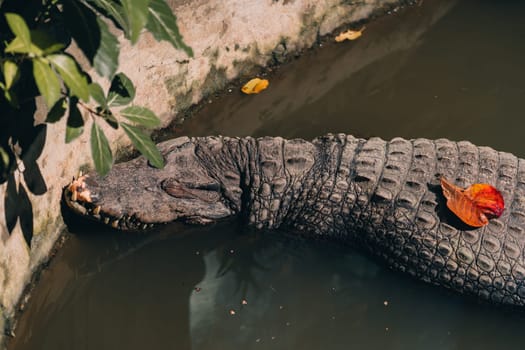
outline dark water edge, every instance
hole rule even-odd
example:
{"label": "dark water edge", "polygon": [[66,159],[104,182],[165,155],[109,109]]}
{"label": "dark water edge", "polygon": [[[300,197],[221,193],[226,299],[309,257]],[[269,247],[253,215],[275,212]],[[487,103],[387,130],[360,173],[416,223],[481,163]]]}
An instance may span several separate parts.
{"label": "dark water edge", "polygon": [[[168,225],[146,235],[126,235],[78,221],[70,230],[74,233],[43,275],[19,323],[9,349],[438,349],[522,349],[525,342],[525,312],[493,308],[393,272],[348,247],[332,242],[306,240],[290,232],[259,232],[232,220],[206,227],[194,227],[177,224]],[[525,93],[525,1],[438,1],[426,0],[420,5],[370,24],[360,40],[342,45],[328,44],[270,74],[270,89],[257,96],[243,96],[235,91],[204,107],[179,133],[190,135],[270,135],[310,138],[329,132],[344,132],[359,136],[448,138],[456,140],[465,139],[525,157],[523,142]]]}
{"label": "dark water edge", "polygon": [[288,232],[263,232],[252,230],[233,219],[216,225],[202,228],[169,225],[146,236],[118,234],[102,228],[74,234],[44,276],[20,323],[12,349],[342,349],[457,349],[522,348],[525,314],[483,305],[390,271],[347,247],[330,242],[308,240]]}

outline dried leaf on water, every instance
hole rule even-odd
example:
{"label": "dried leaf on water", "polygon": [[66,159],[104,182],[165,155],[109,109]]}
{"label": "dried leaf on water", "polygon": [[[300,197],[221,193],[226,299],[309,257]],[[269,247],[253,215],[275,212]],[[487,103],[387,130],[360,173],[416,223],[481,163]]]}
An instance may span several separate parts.
{"label": "dried leaf on water", "polygon": [[334,37],[336,42],[341,42],[347,40],[355,40],[361,36],[366,27],[362,27],[361,29],[356,31],[352,30],[348,30],[344,32],[341,32],[338,36]]}
{"label": "dried leaf on water", "polygon": [[488,224],[489,219],[499,217],[502,213],[504,209],[504,200],[500,192],[494,187],[488,184],[474,184],[465,189],[459,187],[454,185],[442,177],[441,180],[441,185],[444,195],[447,200],[447,207],[466,224],[475,227],[481,227]]}
{"label": "dried leaf on water", "polygon": [[253,78],[244,85],[241,89],[242,92],[246,94],[257,94],[264,90],[268,87],[269,83],[268,79]]}

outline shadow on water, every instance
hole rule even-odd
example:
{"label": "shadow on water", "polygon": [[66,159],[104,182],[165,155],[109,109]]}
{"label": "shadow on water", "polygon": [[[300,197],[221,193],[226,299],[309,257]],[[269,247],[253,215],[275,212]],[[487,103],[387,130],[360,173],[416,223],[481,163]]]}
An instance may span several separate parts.
{"label": "shadow on water", "polygon": [[493,349],[504,341],[508,348],[522,344],[525,314],[493,308],[423,284],[378,265],[347,247],[324,241],[313,241],[282,231],[266,232],[254,231],[233,220],[206,227],[192,227],[176,224],[166,226],[147,234],[123,234],[90,225],[73,235],[55,259],[50,269],[44,271],[41,283],[24,314],[10,349],[228,349],[237,348],[294,349],[347,348],[351,346],[361,349],[469,349],[474,345],[478,349]]}
{"label": "shadow on water", "polygon": [[11,344],[13,348],[40,349],[128,349],[165,348],[190,349],[188,301],[194,288],[203,278],[205,271],[202,255],[212,248],[220,247],[221,242],[228,241],[228,232],[210,235],[207,229],[184,227],[177,224],[145,234],[131,234],[125,235],[103,227],[87,224],[87,227],[71,236],[65,248],[58,253],[52,268],[43,272],[42,281],[32,299],[30,308],[23,314],[27,321],[22,321],[17,329],[18,335]]}
{"label": "shadow on water", "polygon": [[[123,234],[78,222],[68,242],[42,276],[38,287],[21,319],[9,349],[322,349],[499,349],[522,349],[524,342],[525,313],[494,308],[394,273],[345,246],[330,242],[306,240],[289,232],[258,232],[233,220],[206,227],[168,225],[147,234]],[[521,37],[525,30],[525,3],[517,1],[426,1],[421,5],[370,24],[361,39],[344,45],[327,44],[271,74],[271,88],[258,96],[242,96],[236,91],[208,105],[184,126],[183,134],[275,135],[310,138],[328,132],[344,132],[362,136],[444,137],[469,140],[524,156],[521,133],[525,126],[523,117],[525,45]]]}

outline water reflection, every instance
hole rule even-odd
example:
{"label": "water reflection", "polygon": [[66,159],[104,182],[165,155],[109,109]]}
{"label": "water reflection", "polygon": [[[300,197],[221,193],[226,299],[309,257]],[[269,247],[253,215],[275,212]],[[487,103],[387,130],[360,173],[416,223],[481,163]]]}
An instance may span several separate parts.
{"label": "water reflection", "polygon": [[313,241],[283,231],[267,232],[254,231],[233,220],[205,228],[191,228],[180,225],[168,225],[150,236],[117,234],[97,228],[72,236],[65,249],[61,251],[50,269],[44,273],[43,280],[22,319],[11,349],[141,349],[148,348],[171,349],[318,349],[323,348],[346,349],[350,346],[361,349],[465,349],[476,343],[476,349],[488,349],[504,342],[510,348],[522,344],[525,315],[489,307],[418,282],[378,265],[349,248],[333,242]]}
{"label": "water reflection", "polygon": [[480,305],[442,290],[421,284],[384,268],[345,247],[328,242],[316,242],[306,241],[282,232],[273,232],[251,236],[251,244],[241,243],[248,237],[238,237],[234,244],[241,244],[244,255],[251,254],[257,268],[253,269],[252,283],[245,289],[239,288],[237,277],[233,271],[219,277],[217,273],[223,260],[215,250],[205,255],[206,274],[199,284],[200,290],[193,293],[190,299],[192,344],[194,349],[260,348],[265,349],[346,349],[350,348],[365,349],[488,349],[504,342],[507,346],[516,347],[524,340],[521,330],[525,316]]}
{"label": "water reflection", "polygon": [[150,236],[123,236],[110,232],[91,232],[87,235],[81,234],[72,237],[63,251],[59,253],[56,264],[42,276],[45,283],[41,283],[29,309],[17,330],[18,337],[14,341],[13,348],[38,349],[123,349],[166,348],[190,348],[188,317],[188,302],[193,286],[200,281],[204,274],[203,260],[194,252],[202,247],[198,246],[198,233],[188,240],[183,237],[172,236],[178,243],[167,244],[171,240],[161,234]]}
{"label": "water reflection", "polygon": [[318,349],[322,348],[345,349],[351,346],[361,349],[467,349],[474,343],[480,349],[499,344],[503,338],[509,347],[522,343],[523,315],[490,308],[415,281],[384,268],[344,246],[329,242],[307,240],[289,232],[254,232],[234,220],[202,229],[170,225],[149,236],[117,234],[98,228],[74,235],[44,275],[29,308],[24,314],[11,349],[142,349],[147,348],[170,349]]}

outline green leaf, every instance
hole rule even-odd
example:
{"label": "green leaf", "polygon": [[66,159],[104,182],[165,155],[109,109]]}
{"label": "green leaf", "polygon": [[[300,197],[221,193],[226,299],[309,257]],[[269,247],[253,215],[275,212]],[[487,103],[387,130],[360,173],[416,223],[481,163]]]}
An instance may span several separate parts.
{"label": "green leaf", "polygon": [[86,77],[80,71],[74,59],[67,55],[63,54],[55,54],[47,56],[47,57],[71,91],[72,94],[78,97],[83,101],[88,102],[89,96],[89,91]]}
{"label": "green leaf", "polygon": [[128,32],[128,28],[127,23],[122,6],[114,0],[89,0],[87,2],[108,18],[110,18],[114,22],[116,26],[123,30],[124,32]]}
{"label": "green leaf", "polygon": [[[15,167],[16,167],[16,161],[15,156],[11,147],[7,146],[8,145],[2,146],[0,144],[0,183],[4,184],[7,180],[10,174],[12,175]],[[7,188],[4,186],[5,195],[8,196]]]}
{"label": "green leaf", "polygon": [[0,147],[0,169],[4,170],[9,168],[10,166],[10,157],[8,152],[1,146]]}
{"label": "green leaf", "polygon": [[17,81],[20,74],[19,68],[18,66],[15,62],[8,60],[4,61],[3,70],[5,85],[5,89],[9,90],[13,84]]}
{"label": "green leaf", "polygon": [[148,8],[149,0],[121,0],[123,7],[125,16],[127,20],[128,35],[132,44],[136,43],[139,37],[140,33],[146,24],[148,20]]}
{"label": "green leaf", "polygon": [[51,68],[47,62],[40,58],[36,58],[32,60],[33,64],[33,74],[36,84],[41,95],[43,96],[47,106],[49,108],[53,107],[58,99],[60,98],[61,94],[60,88],[61,88],[59,79],[55,73]]}
{"label": "green leaf", "polygon": [[129,104],[134,99],[135,95],[135,89],[133,84],[129,78],[123,73],[118,73],[113,79],[109,90],[107,99],[108,101],[108,106],[121,106]]}
{"label": "green leaf", "polygon": [[66,137],[65,142],[68,143],[72,141],[82,134],[84,129],[84,121],[80,112],[77,105],[78,100],[75,98],[71,98],[69,102],[69,113],[67,121],[66,133]]}
{"label": "green leaf", "polygon": [[112,128],[117,129],[118,129],[119,123],[111,111],[112,110],[101,108],[102,107],[97,107],[97,112]]}
{"label": "green leaf", "polygon": [[98,83],[94,82],[88,85],[88,87],[90,95],[93,99],[96,102],[102,107],[107,107],[107,102],[102,88]]}
{"label": "green leaf", "polygon": [[102,88],[98,83],[91,83],[89,86],[90,90],[90,94],[93,99],[100,105],[96,107],[96,113],[102,117],[112,128],[117,129],[119,124],[118,121],[110,110]]}
{"label": "green leaf", "polygon": [[15,37],[7,46],[4,50],[4,52],[9,53],[16,53],[29,54],[35,56],[40,56],[43,54],[42,50],[32,43],[29,44],[31,45],[26,45],[21,39],[20,37]]}
{"label": "green leaf", "polygon": [[93,121],[90,140],[91,146],[91,151],[95,166],[98,173],[103,176],[107,174],[112,167],[113,159],[109,143],[105,135],[100,127]]}
{"label": "green leaf", "polygon": [[104,118],[107,123],[114,129],[118,129],[119,125],[120,125],[118,121],[115,117],[111,112],[112,111],[107,110],[103,115]]}
{"label": "green leaf", "polygon": [[31,43],[31,38],[29,29],[24,19],[20,15],[13,13],[6,13],[5,16],[10,29],[14,33],[16,37],[20,39],[21,43],[29,50]]}
{"label": "green leaf", "polygon": [[130,106],[120,111],[120,114],[127,119],[131,121],[141,125],[145,127],[151,128],[158,127],[161,123],[159,118],[152,111],[147,108],[138,106]]}
{"label": "green leaf", "polygon": [[55,104],[49,111],[46,118],[46,122],[49,123],[53,123],[57,122],[65,115],[67,104],[66,98],[62,97]]}
{"label": "green leaf", "polygon": [[98,25],[96,14],[89,8],[80,1],[74,0],[63,0],[63,13],[62,17],[67,28],[73,38],[88,60],[93,66],[94,58],[101,44],[101,31]]}
{"label": "green leaf", "polygon": [[119,43],[116,37],[110,32],[106,23],[98,17],[97,21],[101,34],[101,42],[93,61],[93,65],[98,74],[101,76],[109,78],[113,77],[118,67],[119,51]]}
{"label": "green leaf", "polygon": [[149,17],[146,27],[158,41],[164,40],[168,41],[176,48],[184,50],[190,57],[193,57],[193,50],[183,42],[183,39],[178,29],[176,17],[169,6],[168,6],[164,0],[151,0],[149,7]]}
{"label": "green leaf", "polygon": [[152,165],[158,168],[164,168],[164,161],[162,156],[149,136],[144,133],[138,128],[133,126],[126,123],[121,123],[122,127],[132,142],[135,147],[148,159]]}
{"label": "green leaf", "polygon": [[7,53],[29,53],[29,47],[25,45],[25,43],[18,37],[16,37],[5,47],[4,52]]}

